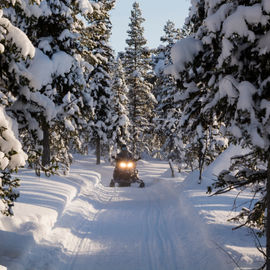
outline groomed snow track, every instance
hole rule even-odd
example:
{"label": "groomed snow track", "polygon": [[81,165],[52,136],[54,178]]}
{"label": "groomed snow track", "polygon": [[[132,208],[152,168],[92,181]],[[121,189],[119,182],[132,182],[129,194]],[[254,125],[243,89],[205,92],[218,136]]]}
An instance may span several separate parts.
{"label": "groomed snow track", "polygon": [[[152,162],[141,161],[139,165],[140,177],[147,183],[145,188],[138,188],[136,184],[130,187],[119,187],[109,188],[113,167],[102,165],[98,167],[94,165],[94,161],[88,157],[75,162],[65,183],[72,185],[74,191],[62,209],[58,211],[55,222],[42,233],[38,233],[38,229],[29,230],[32,234],[34,239],[30,243],[25,251],[11,262],[6,260],[6,264],[13,270],[53,270],[190,270],[222,270],[235,269],[231,263],[217,247],[200,216],[189,203],[183,190],[185,174],[176,179],[167,177],[168,164],[161,162],[156,163],[154,167]],[[27,193],[26,187],[22,186],[21,201]]]}

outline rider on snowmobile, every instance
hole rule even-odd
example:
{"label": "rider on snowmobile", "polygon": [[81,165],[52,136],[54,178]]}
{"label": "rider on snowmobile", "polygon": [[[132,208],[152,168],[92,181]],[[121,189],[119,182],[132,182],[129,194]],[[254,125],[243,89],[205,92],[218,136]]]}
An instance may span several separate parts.
{"label": "rider on snowmobile", "polygon": [[117,154],[116,159],[115,157],[116,161],[117,161],[125,159],[129,159],[132,160],[133,158],[132,153],[130,152],[125,144],[124,143],[121,147],[121,151]]}
{"label": "rider on snowmobile", "polygon": [[138,161],[138,159],[133,158],[133,156],[131,152],[129,152],[127,147],[124,143],[121,147],[121,150],[118,154],[115,159],[116,161],[116,165],[113,174],[113,178],[110,183],[110,187],[114,187],[116,182],[117,183],[121,186],[130,186],[132,182],[133,183],[136,182],[140,184],[139,187],[144,187],[145,185],[143,181],[138,177],[138,172],[136,168],[136,161]]}

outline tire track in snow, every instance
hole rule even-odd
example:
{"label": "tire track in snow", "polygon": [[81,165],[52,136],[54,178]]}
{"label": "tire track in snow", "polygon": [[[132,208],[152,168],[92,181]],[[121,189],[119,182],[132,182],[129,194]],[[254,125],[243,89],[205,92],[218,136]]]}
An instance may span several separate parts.
{"label": "tire track in snow", "polygon": [[[170,230],[167,217],[168,211],[167,202],[161,197],[159,193],[151,191],[152,192],[148,192],[148,206],[145,212],[147,219],[145,231],[149,233],[147,244],[147,247],[146,247],[149,259],[149,266],[145,269],[154,270],[161,270],[166,269],[175,270],[179,269],[175,260],[176,256],[176,249],[174,245],[174,240],[169,232]],[[164,208],[164,202],[167,205]]]}
{"label": "tire track in snow", "polygon": [[[164,179],[149,187],[149,192],[147,193],[148,201],[148,207],[145,214],[147,217],[147,225],[146,229],[149,233],[148,240],[147,253],[149,257],[149,265],[144,269],[155,270],[203,270],[230,269],[224,256],[218,251],[213,243],[207,226],[186,198],[184,191],[184,183],[167,180]],[[154,179],[147,178],[150,182]]]}
{"label": "tire track in snow", "polygon": [[[77,243],[72,253],[72,260],[70,264],[68,269],[73,270],[77,268],[74,268],[74,267],[78,258],[79,257],[82,250],[91,250],[91,244],[90,242],[90,247],[88,246],[83,246],[88,244],[85,241],[88,235],[92,224],[96,222],[100,214],[104,209],[106,204],[107,204],[116,196],[116,192],[115,189],[111,190],[109,190],[102,185],[100,180],[101,180],[99,177],[99,181],[91,182],[88,183],[92,185],[83,190],[82,196],[89,199],[87,200],[90,206],[94,199],[100,203],[100,204],[104,204],[104,208],[100,207],[94,215],[92,215],[91,211],[89,216],[92,218],[86,219],[85,219],[78,225],[77,230],[80,231],[85,231],[84,234]],[[83,176],[89,181],[89,175],[80,174]],[[87,227],[87,229],[83,230],[84,227]]]}
{"label": "tire track in snow", "polygon": [[[44,263],[40,262],[41,266],[46,262],[46,270],[58,270],[62,269],[64,270],[71,269],[76,270],[75,264],[82,251],[84,252],[87,248],[91,251],[91,247],[83,247],[89,243],[87,238],[91,230],[91,226],[97,220],[99,215],[106,206],[115,196],[115,190],[105,188],[101,183],[100,178],[100,174],[93,172],[87,172],[78,174],[75,169],[75,175],[71,173],[68,178],[71,181],[79,182],[81,187],[76,196],[66,204],[62,214],[58,217],[54,226],[39,242],[57,251],[49,256]],[[79,171],[84,172],[84,169]]]}
{"label": "tire track in snow", "polygon": [[[227,269],[221,265],[224,260],[220,259],[213,246],[209,245],[209,236],[205,227],[201,226],[198,214],[188,203],[181,192],[181,188],[175,186],[176,181],[161,180],[155,181],[156,177],[150,163],[144,163],[143,173],[146,184],[145,190],[136,187],[124,188],[111,188],[103,186],[100,180],[88,180],[89,174],[80,175],[90,182],[77,199],[84,198],[86,205],[92,206],[97,210],[94,214],[90,210],[85,214],[84,219],[76,224],[75,230],[81,232],[80,239],[74,236],[73,240],[74,248],[62,269],[79,270],[91,269],[97,270],[142,270],[202,270]],[[95,252],[96,245],[106,243],[106,249]],[[128,226],[132,225],[130,230],[125,228],[125,222]],[[206,261],[211,258],[213,266]],[[195,251],[194,258],[189,254]],[[160,168],[156,174],[160,176]],[[85,251],[89,255],[82,256]],[[109,175],[107,170],[104,175]],[[116,231],[119,225],[120,231]]]}
{"label": "tire track in snow", "polygon": [[[174,270],[172,269],[177,269],[177,267],[175,259],[176,255],[175,253],[174,242],[169,231],[168,225],[167,222],[168,221],[165,217],[165,210],[163,206],[161,206],[161,201],[159,200],[156,205],[156,209],[160,209],[158,212],[159,216],[158,217],[158,233],[162,247],[161,251],[164,258],[165,253],[166,255],[167,253],[166,260],[162,260],[161,268],[159,269],[169,269]],[[166,265],[163,264],[165,263]]]}
{"label": "tire track in snow", "polygon": [[156,270],[160,269],[161,270],[167,269],[172,270],[177,270],[181,269],[179,262],[177,259],[178,255],[177,239],[179,238],[176,232],[179,230],[179,225],[175,223],[174,216],[177,211],[176,203],[179,199],[179,195],[176,190],[172,186],[172,181],[160,178],[162,174],[167,178],[167,170],[169,169],[169,165],[160,161],[158,167],[148,162],[144,162],[139,170],[140,170],[147,184],[146,186],[148,201],[148,209],[146,213],[148,221],[147,223],[148,228],[146,228],[148,232],[151,232],[150,239],[147,249],[149,250],[148,252],[152,258],[149,264],[149,269]]}

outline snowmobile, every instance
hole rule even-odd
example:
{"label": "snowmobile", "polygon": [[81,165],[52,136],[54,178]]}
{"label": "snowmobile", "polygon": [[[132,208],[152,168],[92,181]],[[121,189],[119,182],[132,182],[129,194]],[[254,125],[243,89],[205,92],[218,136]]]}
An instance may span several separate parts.
{"label": "snowmobile", "polygon": [[110,187],[114,187],[116,183],[121,187],[125,187],[129,186],[133,183],[139,183],[139,187],[143,188],[145,185],[143,181],[144,180],[139,179],[138,172],[136,168],[136,161],[138,160],[132,159],[119,159],[121,160],[116,160],[116,165],[113,174],[113,178],[110,183]]}

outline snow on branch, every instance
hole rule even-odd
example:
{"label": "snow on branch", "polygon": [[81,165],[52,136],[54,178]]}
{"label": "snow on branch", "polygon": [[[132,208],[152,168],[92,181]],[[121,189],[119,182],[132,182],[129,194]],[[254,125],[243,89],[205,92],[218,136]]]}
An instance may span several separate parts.
{"label": "snow on branch", "polygon": [[17,139],[15,134],[17,133],[15,129],[13,120],[9,117],[7,115],[3,107],[0,107],[0,169],[3,170],[8,167],[9,169],[13,170],[17,168],[25,165],[25,162],[27,158],[27,155],[23,152],[21,143]]}
{"label": "snow on branch", "polygon": [[250,30],[249,29],[248,24],[252,24],[259,25],[257,24],[266,25],[268,21],[268,16],[263,15],[262,11],[261,6],[260,4],[256,4],[252,6],[239,6],[234,13],[227,17],[225,21],[224,20],[223,28],[222,30],[225,35],[225,37],[230,37],[234,34],[238,34],[241,37],[247,37],[249,41],[254,41],[255,39],[255,34]]}
{"label": "snow on branch", "polygon": [[26,76],[30,81],[31,86],[38,90],[42,88],[42,86],[49,84],[51,82],[53,75],[58,75],[63,76],[70,72],[72,65],[74,61],[74,58],[62,51],[56,53],[50,58],[46,55],[40,50],[36,48],[36,54],[30,64],[29,68],[25,72],[24,76]]}
{"label": "snow on branch", "polygon": [[[11,23],[7,18],[1,17],[3,16],[3,12],[0,8],[0,38],[6,40],[10,41],[16,45],[21,51],[22,56],[26,58],[27,56],[34,57],[35,53],[35,48],[24,32],[23,32],[19,29],[11,24]],[[0,44],[0,53],[3,53],[5,48],[3,44]]]}
{"label": "snow on branch", "polygon": [[89,14],[93,13],[93,8],[91,4],[88,0],[77,0],[76,3],[78,4],[81,11],[83,15]]}
{"label": "snow on branch", "polygon": [[196,56],[201,51],[202,51],[203,46],[201,41],[191,37],[187,37],[189,38],[182,39],[177,42],[176,43],[172,48],[171,51],[171,56],[173,64],[173,65],[168,66],[165,70],[166,75],[167,74],[171,74],[176,78],[180,77],[179,76],[179,72],[180,72],[184,71],[185,67],[185,65],[193,61]]}

